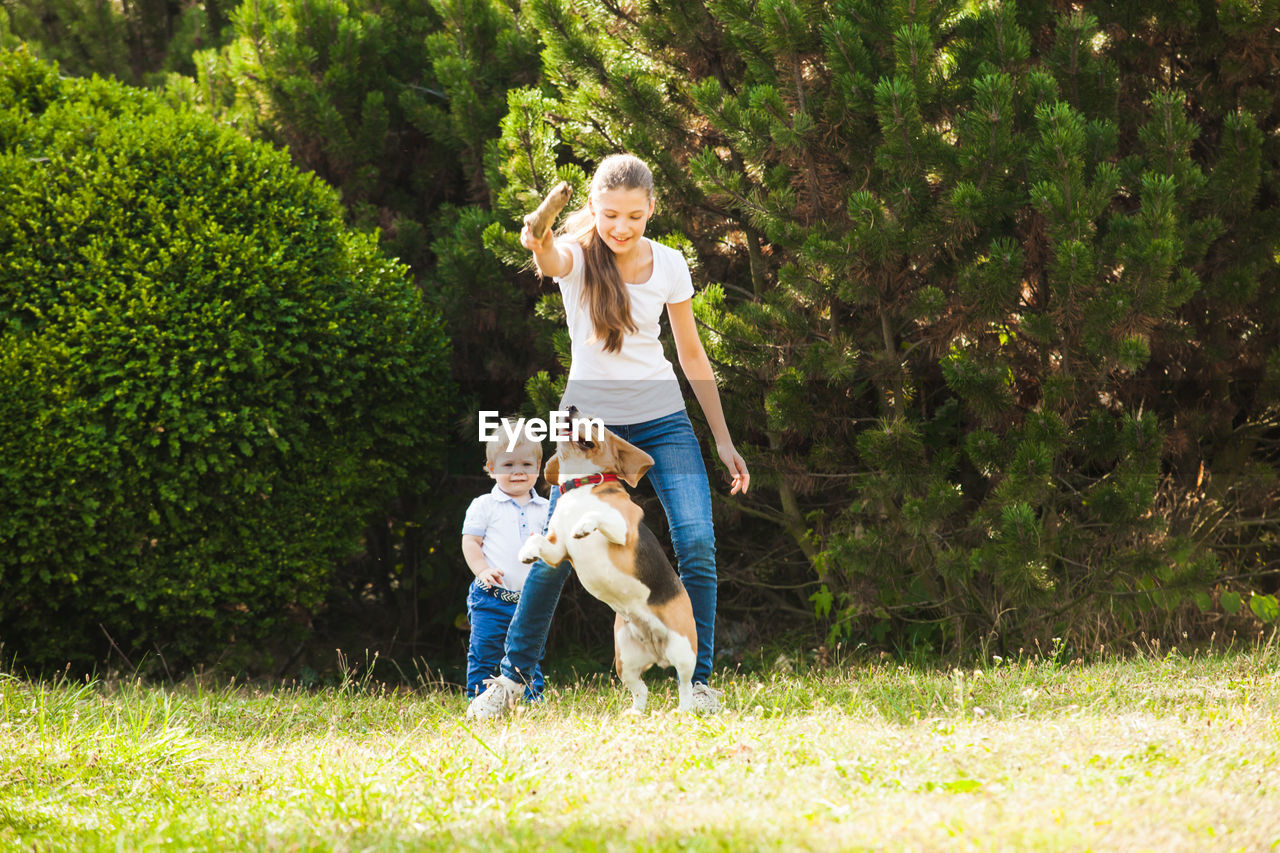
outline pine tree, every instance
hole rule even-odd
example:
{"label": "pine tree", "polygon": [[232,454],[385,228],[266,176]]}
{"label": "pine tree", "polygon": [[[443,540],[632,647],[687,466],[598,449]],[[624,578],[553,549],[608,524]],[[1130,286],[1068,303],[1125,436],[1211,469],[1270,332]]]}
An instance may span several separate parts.
{"label": "pine tree", "polygon": [[65,73],[83,76],[95,73],[131,79],[128,23],[124,15],[112,5],[83,0],[39,0],[29,3],[4,2],[2,9],[9,22],[9,30],[36,55],[44,59],[56,61]]}
{"label": "pine tree", "polygon": [[368,0],[249,0],[232,15],[237,39],[224,51],[198,54],[199,80],[174,83],[174,93],[187,100],[203,102],[229,122],[288,147],[297,162],[339,188],[354,224],[379,229],[386,250],[410,264],[425,292],[446,318],[454,345],[454,376],[470,400],[461,408],[506,408],[521,397],[527,363],[549,362],[549,347],[539,347],[531,311],[536,283],[503,266],[483,249],[483,232],[492,223],[485,159],[507,108],[506,93],[510,86],[534,82],[538,74],[537,41],[502,0],[373,3]]}
{"label": "pine tree", "polygon": [[167,72],[193,73],[192,54],[197,50],[220,46],[228,23],[224,0],[202,0],[192,3],[180,3],[169,0],[132,0],[118,4],[99,0],[8,0],[0,4],[0,17],[10,19],[8,28],[38,56],[58,63],[63,72],[75,76],[111,76],[135,84],[159,85]]}
{"label": "pine tree", "polygon": [[[841,635],[884,637],[887,631],[932,644],[1057,634],[1099,619],[1123,628],[1150,606],[1169,613],[1188,592],[1205,593],[1218,577],[1212,541],[1166,509],[1194,496],[1169,440],[1181,431],[1194,436],[1213,412],[1197,405],[1191,425],[1167,380],[1194,362],[1227,378],[1261,372],[1275,345],[1260,342],[1245,373],[1222,361],[1247,324],[1272,325],[1256,282],[1275,273],[1274,231],[1260,190],[1263,135],[1246,103],[1273,108],[1257,62],[1231,92],[1200,93],[1211,56],[1173,13],[1130,21],[1132,38],[1118,41],[1120,7],[1058,14],[1050,4],[756,0],[620,4],[606,0],[538,0],[527,7],[545,43],[542,133],[505,134],[510,165],[567,147],[567,163],[587,168],[611,150],[628,149],[652,162],[660,190],[658,229],[688,240],[704,286],[695,304],[728,395],[730,416],[768,490],[738,511],[774,521],[824,583],[813,601]],[[1239,39],[1271,11],[1220,10],[1217,44]],[[1219,299],[1240,305],[1240,322],[1217,329]],[[1171,33],[1181,47],[1154,58],[1142,48]],[[508,168],[511,184],[526,188],[531,175]]]}

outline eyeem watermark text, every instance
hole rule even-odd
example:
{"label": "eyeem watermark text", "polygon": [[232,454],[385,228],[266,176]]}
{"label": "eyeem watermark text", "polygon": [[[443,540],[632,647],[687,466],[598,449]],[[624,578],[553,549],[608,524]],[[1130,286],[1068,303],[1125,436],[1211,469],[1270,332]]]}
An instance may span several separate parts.
{"label": "eyeem watermark text", "polygon": [[549,421],[538,418],[518,418],[513,422],[507,418],[501,418],[497,411],[483,410],[479,413],[479,441],[483,443],[497,439],[501,433],[507,437],[506,453],[512,452],[522,435],[529,441],[540,442],[548,438],[556,442],[570,440],[604,441],[605,426],[601,418],[570,417],[567,411],[549,411]]}

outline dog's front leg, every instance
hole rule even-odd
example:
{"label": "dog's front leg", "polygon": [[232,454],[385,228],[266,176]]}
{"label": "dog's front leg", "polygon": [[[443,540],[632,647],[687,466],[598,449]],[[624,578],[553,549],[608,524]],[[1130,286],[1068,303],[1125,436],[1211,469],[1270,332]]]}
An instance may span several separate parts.
{"label": "dog's front leg", "polygon": [[614,544],[622,545],[626,543],[627,531],[627,523],[624,517],[615,509],[610,508],[603,510],[595,510],[585,513],[574,527],[571,535],[576,539],[583,539],[598,530],[608,541]]}
{"label": "dog's front leg", "polygon": [[521,548],[517,556],[521,563],[530,564],[541,559],[549,565],[556,566],[567,558],[567,551],[563,544],[557,541],[553,530],[550,537],[539,534],[532,534]]}

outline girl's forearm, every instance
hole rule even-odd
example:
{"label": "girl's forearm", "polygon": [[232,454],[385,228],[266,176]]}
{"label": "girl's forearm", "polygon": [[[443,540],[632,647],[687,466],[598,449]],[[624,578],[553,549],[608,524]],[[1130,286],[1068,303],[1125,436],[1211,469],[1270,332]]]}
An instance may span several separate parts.
{"label": "girl's forearm", "polygon": [[572,257],[568,251],[557,245],[554,236],[548,235],[546,242],[550,246],[531,250],[535,264],[540,275],[547,277],[563,277],[570,272],[572,264]]}
{"label": "girl's forearm", "polygon": [[731,494],[746,493],[750,483],[750,474],[745,461],[735,448],[728,429],[719,394],[709,360],[699,345],[691,356],[681,360],[681,364],[699,402],[715,442],[717,454],[728,470],[732,478]]}
{"label": "girl's forearm", "polygon": [[539,274],[546,276],[552,276],[556,273],[547,271],[556,269],[556,250],[553,246],[549,251],[536,251],[532,252],[533,258]]}
{"label": "girl's forearm", "polygon": [[689,382],[702,410],[714,440],[718,446],[732,446],[733,442],[728,428],[715,378],[709,361],[704,354],[701,358],[690,359],[690,363],[681,363],[682,370]]}
{"label": "girl's forearm", "polygon": [[713,379],[694,384],[694,391],[716,444],[720,446],[733,444],[729,431],[718,392]]}

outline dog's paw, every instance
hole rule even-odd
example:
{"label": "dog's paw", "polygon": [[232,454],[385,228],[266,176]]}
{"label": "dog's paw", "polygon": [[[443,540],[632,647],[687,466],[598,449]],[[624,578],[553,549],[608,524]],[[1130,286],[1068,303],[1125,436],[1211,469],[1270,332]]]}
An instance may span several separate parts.
{"label": "dog's paw", "polygon": [[594,533],[598,528],[598,524],[596,519],[591,517],[583,517],[573,529],[571,533],[572,537],[576,539],[582,539]]}
{"label": "dog's paw", "polygon": [[540,558],[541,552],[540,544],[536,539],[531,537],[521,548],[518,553],[517,557],[520,562],[526,564],[531,564],[535,562]]}

